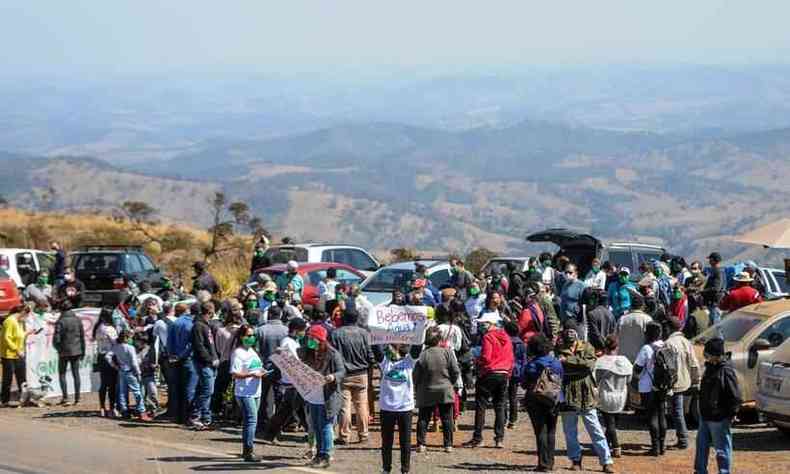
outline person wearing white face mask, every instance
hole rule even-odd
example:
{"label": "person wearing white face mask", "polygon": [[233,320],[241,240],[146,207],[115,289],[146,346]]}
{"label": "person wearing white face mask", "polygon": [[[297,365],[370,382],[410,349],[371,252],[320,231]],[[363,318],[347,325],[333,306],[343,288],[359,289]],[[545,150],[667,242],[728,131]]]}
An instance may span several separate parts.
{"label": "person wearing white face mask", "polygon": [[58,287],[54,303],[56,307],[61,307],[64,301],[68,300],[71,308],[78,308],[82,306],[82,300],[85,289],[85,285],[81,281],[77,279],[73,269],[68,269],[64,276],[64,282],[62,286]]}

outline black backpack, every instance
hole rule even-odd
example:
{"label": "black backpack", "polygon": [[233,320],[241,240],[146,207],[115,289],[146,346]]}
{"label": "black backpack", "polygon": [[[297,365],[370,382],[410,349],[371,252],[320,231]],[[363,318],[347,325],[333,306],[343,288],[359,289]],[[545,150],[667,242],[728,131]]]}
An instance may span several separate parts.
{"label": "black backpack", "polygon": [[653,360],[654,364],[652,380],[652,386],[653,390],[661,393],[669,393],[678,381],[678,375],[679,355],[673,346],[665,345],[655,350]]}

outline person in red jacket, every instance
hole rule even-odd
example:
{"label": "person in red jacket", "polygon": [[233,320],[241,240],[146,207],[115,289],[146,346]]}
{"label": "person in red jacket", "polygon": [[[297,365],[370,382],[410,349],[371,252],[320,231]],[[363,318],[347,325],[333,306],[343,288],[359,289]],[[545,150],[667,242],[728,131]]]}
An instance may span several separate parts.
{"label": "person in red jacket", "polygon": [[756,303],[761,302],[762,298],[758,291],[751,286],[752,282],[754,281],[752,276],[745,272],[741,272],[734,276],[735,287],[728,292],[719,305],[719,308],[723,311],[734,311],[743,307]]}
{"label": "person in red jacket", "polygon": [[495,448],[502,449],[505,431],[505,408],[507,389],[514,362],[512,343],[507,333],[500,327],[501,319],[493,313],[489,313],[478,319],[478,330],[483,332],[480,357],[477,362],[478,374],[475,396],[475,425],[473,437],[469,442],[465,443],[465,447],[475,448],[483,445],[482,433],[485,422],[485,414],[487,399],[491,398],[495,413],[495,422],[494,426],[495,438]]}
{"label": "person in red jacket", "polygon": [[539,304],[536,299],[536,295],[533,289],[527,289],[525,297],[525,306],[519,315],[517,322],[519,329],[519,336],[525,344],[529,344],[529,340],[537,334],[544,333],[545,316]]}

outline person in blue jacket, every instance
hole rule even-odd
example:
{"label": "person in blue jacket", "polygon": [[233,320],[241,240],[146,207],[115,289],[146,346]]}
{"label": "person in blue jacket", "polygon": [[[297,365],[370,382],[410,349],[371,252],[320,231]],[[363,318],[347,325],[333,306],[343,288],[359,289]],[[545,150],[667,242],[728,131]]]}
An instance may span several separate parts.
{"label": "person in blue jacket", "polygon": [[[538,465],[534,472],[552,472],[554,467],[556,430],[558,415],[557,407],[548,408],[543,404],[529,400],[529,394],[538,381],[542,373],[547,369],[561,380],[564,375],[562,364],[554,355],[554,345],[544,334],[537,334],[530,339],[527,348],[529,359],[524,370],[524,384],[527,389],[527,409],[532,423],[536,438],[538,457]],[[561,393],[559,403],[563,402]]]}
{"label": "person in blue jacket", "polygon": [[504,328],[510,338],[513,349],[514,359],[514,363],[508,387],[508,418],[507,429],[514,429],[518,419],[518,410],[517,397],[519,385],[521,385],[527,360],[527,348],[519,334],[519,327],[515,322],[509,321],[505,323]]}
{"label": "person in blue jacket", "polygon": [[630,291],[637,291],[635,286],[630,280],[630,270],[626,267],[622,267],[618,273],[618,280],[610,285],[608,290],[609,302],[612,308],[612,312],[617,320],[625,314],[630,313],[631,305]]}

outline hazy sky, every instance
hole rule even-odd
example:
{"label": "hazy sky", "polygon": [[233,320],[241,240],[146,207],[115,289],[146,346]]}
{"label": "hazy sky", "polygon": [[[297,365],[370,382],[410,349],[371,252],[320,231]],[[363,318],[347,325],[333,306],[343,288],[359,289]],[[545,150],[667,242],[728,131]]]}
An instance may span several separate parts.
{"label": "hazy sky", "polygon": [[624,63],[761,63],[786,62],[790,51],[790,2],[785,0],[752,2],[743,0],[577,1],[443,1],[436,0],[364,1],[282,0],[278,1],[128,0],[3,0],[0,9],[0,60],[6,72],[29,73],[53,72],[94,74],[98,72],[154,72],[158,70],[247,68],[254,70],[309,68],[325,68],[335,64],[360,67],[375,66],[456,66],[515,64]]}

